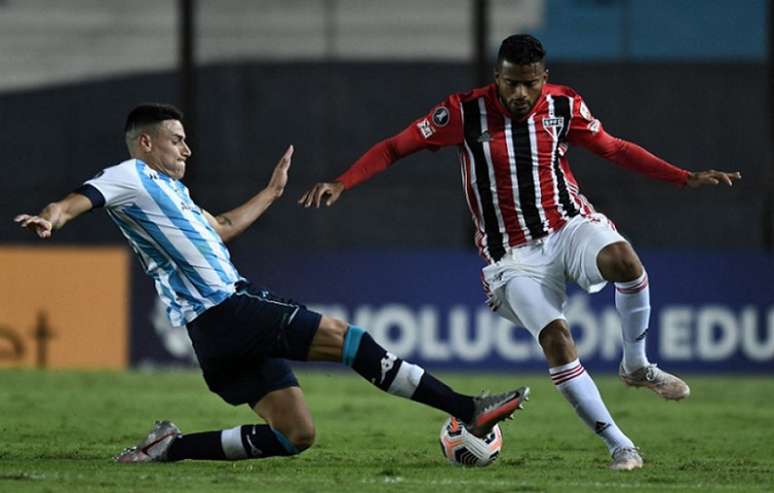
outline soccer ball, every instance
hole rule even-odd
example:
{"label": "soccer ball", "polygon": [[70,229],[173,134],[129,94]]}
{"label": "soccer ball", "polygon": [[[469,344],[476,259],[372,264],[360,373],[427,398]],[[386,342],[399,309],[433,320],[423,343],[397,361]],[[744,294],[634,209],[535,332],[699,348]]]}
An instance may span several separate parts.
{"label": "soccer ball", "polygon": [[490,433],[483,438],[479,438],[469,433],[462,423],[454,417],[449,417],[441,428],[440,437],[440,443],[443,455],[450,463],[455,465],[484,467],[493,463],[499,455],[502,445],[502,434],[499,426],[495,425]]}

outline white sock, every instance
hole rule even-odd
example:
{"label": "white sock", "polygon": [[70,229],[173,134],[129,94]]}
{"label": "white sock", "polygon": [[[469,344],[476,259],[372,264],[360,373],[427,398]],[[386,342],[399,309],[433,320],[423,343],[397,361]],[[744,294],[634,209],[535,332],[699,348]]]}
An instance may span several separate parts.
{"label": "white sock", "polygon": [[622,447],[634,447],[633,443],[616,425],[602,400],[601,396],[593,380],[580,363],[578,359],[570,363],[548,369],[553,382],[557,388],[573,407],[583,422],[603,440],[611,454],[616,449]]}
{"label": "white sock", "polygon": [[634,281],[615,283],[615,302],[621,321],[623,345],[623,365],[626,372],[630,373],[649,364],[646,354],[646,337],[649,324],[650,312],[650,304],[647,274],[643,271],[642,275]]}
{"label": "white sock", "polygon": [[221,445],[226,459],[235,460],[245,459],[249,457],[244,447],[241,432],[241,425],[230,429],[225,429],[221,431]]}

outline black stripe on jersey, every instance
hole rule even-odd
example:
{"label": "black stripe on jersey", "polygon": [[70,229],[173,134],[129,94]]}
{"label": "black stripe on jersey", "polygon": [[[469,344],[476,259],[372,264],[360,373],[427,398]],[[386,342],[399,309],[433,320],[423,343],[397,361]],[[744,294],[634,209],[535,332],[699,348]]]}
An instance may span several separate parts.
{"label": "black stripe on jersey", "polygon": [[562,117],[564,123],[558,137],[557,146],[554,157],[554,170],[557,180],[557,189],[562,207],[566,212],[569,218],[578,215],[579,211],[571,199],[568,190],[565,176],[560,168],[559,161],[559,157],[558,144],[562,143],[566,138],[571,122],[571,116],[572,116],[569,97],[564,96],[553,96],[554,106],[554,113],[556,117]]}
{"label": "black stripe on jersey", "polygon": [[494,206],[494,202],[490,187],[489,172],[487,163],[484,153],[483,144],[479,140],[482,133],[481,122],[481,115],[477,98],[463,103],[464,121],[464,136],[467,146],[471,150],[474,160],[470,165],[475,167],[476,179],[476,185],[480,198],[485,232],[487,239],[487,249],[495,262],[504,257],[503,237],[500,231]]}
{"label": "black stripe on jersey", "polygon": [[518,183],[519,201],[524,220],[533,240],[545,236],[546,232],[542,223],[537,205],[537,201],[533,171],[532,154],[528,122],[526,121],[520,124],[512,125],[512,139]]}

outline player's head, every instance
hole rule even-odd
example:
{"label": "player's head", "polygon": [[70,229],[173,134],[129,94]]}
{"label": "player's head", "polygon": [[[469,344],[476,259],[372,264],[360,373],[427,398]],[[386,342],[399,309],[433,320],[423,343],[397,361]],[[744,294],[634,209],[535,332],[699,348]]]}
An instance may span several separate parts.
{"label": "player's head", "polygon": [[186,159],[191,156],[191,151],[185,141],[185,132],[182,123],[183,114],[172,105],[155,103],[146,103],[137,106],[130,111],[127,117],[125,128],[125,139],[131,156],[144,161],[148,165],[176,179],[182,178],[185,172]]}
{"label": "player's head", "polygon": [[548,76],[548,72],[545,65],[545,57],[546,53],[540,41],[530,35],[521,34],[510,36],[504,40],[499,48],[495,70],[495,81],[500,99],[513,116],[519,118],[526,116],[531,110],[541,93]]}

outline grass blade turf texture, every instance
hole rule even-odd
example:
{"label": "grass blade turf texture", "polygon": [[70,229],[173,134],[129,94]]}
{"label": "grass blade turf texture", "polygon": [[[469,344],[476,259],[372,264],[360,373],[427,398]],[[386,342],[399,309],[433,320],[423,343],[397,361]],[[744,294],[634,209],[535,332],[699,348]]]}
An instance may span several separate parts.
{"label": "grass blade turf texture", "polygon": [[664,402],[651,392],[626,388],[612,376],[594,376],[618,425],[641,447],[646,463],[644,469],[628,473],[607,471],[608,456],[601,442],[583,426],[544,374],[484,375],[440,374],[457,389],[474,395],[484,388],[496,391],[519,385],[531,385],[533,398],[524,411],[502,426],[505,441],[498,463],[486,469],[459,469],[448,465],[439,452],[438,433],[445,416],[435,410],[378,392],[357,376],[340,370],[299,371],[299,377],[317,425],[317,444],[298,457],[236,462],[186,462],[174,464],[122,465],[112,463],[111,456],[142,438],[156,419],[171,419],[185,432],[225,428],[259,421],[247,407],[232,408],[208,392],[198,372],[45,372],[29,370],[0,370],[0,491],[103,491],[107,492],[142,491],[229,492],[235,491],[360,493],[365,492],[453,491],[492,492],[739,492],[774,490],[774,379],[762,377],[716,377],[686,375],[693,394],[685,402]]}

